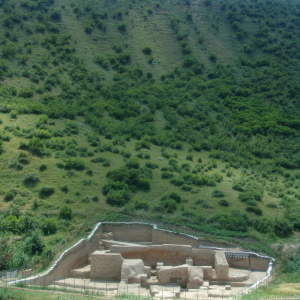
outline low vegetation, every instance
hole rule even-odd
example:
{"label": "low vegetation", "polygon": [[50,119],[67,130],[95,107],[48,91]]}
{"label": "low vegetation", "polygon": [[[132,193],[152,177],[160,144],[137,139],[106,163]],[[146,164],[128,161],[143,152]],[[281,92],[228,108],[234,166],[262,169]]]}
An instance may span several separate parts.
{"label": "low vegetation", "polygon": [[236,1],[208,0],[197,3],[189,1],[142,1],[94,2],[45,0],[37,1],[1,0],[0,5],[0,80],[0,152],[1,176],[0,199],[1,203],[0,224],[3,249],[2,270],[33,264],[43,269],[58,251],[92,228],[96,221],[122,219],[146,219],[153,223],[159,221],[176,226],[187,226],[211,237],[243,243],[241,238],[255,238],[257,242],[250,246],[259,251],[271,252],[268,244],[294,238],[300,228],[300,174],[299,137],[300,129],[298,73],[299,51],[299,3],[291,1]]}

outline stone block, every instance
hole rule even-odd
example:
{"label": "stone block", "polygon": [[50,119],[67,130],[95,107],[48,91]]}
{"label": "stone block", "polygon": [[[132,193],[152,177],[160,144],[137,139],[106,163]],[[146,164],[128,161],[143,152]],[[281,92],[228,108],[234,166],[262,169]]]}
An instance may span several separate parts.
{"label": "stone block", "polygon": [[147,278],[146,274],[144,272],[144,264],[142,260],[138,259],[124,259],[123,262],[121,272],[121,279],[123,282],[134,283],[141,283],[141,275],[143,275]]}
{"label": "stone block", "polygon": [[190,289],[198,289],[203,283],[203,271],[202,267],[194,266],[189,266],[188,271],[188,279],[187,288]]}
{"label": "stone block", "polygon": [[100,251],[98,250],[91,254],[91,279],[113,280],[113,281],[122,279],[121,278],[121,273],[123,261],[123,259],[121,255],[117,253],[111,253],[104,251]]}
{"label": "stone block", "polygon": [[190,266],[193,266],[193,260],[190,256],[189,258],[187,258],[185,263]]}
{"label": "stone block", "polygon": [[215,251],[215,266],[216,276],[218,280],[228,280],[229,271],[229,267],[224,251]]}
{"label": "stone block", "polygon": [[211,266],[202,266],[203,272],[203,278],[206,279],[212,279],[213,275],[212,274],[212,270],[213,270]]}
{"label": "stone block", "polygon": [[188,278],[188,265],[180,265],[182,266],[170,267],[164,267],[160,270],[158,272],[158,278],[159,284],[179,283],[181,287],[185,287],[187,286]]}

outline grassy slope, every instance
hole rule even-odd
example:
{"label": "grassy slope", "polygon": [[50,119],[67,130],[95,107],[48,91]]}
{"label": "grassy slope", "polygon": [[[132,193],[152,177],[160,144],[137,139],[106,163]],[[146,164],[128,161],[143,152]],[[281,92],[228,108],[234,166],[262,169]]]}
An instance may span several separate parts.
{"label": "grassy slope", "polygon": [[[17,171],[8,167],[11,162],[16,159],[21,150],[18,149],[20,142],[25,139],[11,135],[11,142],[4,142],[4,152],[1,158],[1,168],[3,173],[2,182],[2,196],[11,189],[15,188],[26,192],[25,201],[22,209],[30,209],[34,198],[39,200],[41,210],[56,213],[63,203],[70,203],[76,212],[87,214],[93,213],[96,218],[97,211],[102,212],[112,210],[111,206],[105,204],[105,198],[100,191],[106,182],[106,171],[126,165],[124,159],[121,155],[106,151],[102,153],[94,153],[94,157],[81,157],[87,168],[93,170],[93,176],[89,176],[83,171],[73,171],[74,175],[70,176],[69,172],[56,166],[57,162],[62,162],[67,158],[62,150],[52,153],[50,157],[41,158],[30,154],[30,164],[24,167],[23,171]],[[149,192],[139,191],[133,194],[133,201],[144,200],[152,207],[160,204],[160,198],[169,191],[175,191],[182,195],[184,205],[186,209],[195,211],[200,215],[210,216],[216,213],[237,209],[244,210],[246,205],[238,199],[239,192],[232,189],[232,184],[236,178],[243,178],[248,179],[252,173],[243,173],[241,169],[226,168],[234,174],[228,178],[224,172],[226,164],[220,160],[216,160],[218,166],[204,173],[210,175],[217,173],[222,174],[224,180],[215,187],[206,186],[199,188],[194,186],[192,192],[186,192],[170,183],[169,179],[161,179],[161,168],[168,166],[168,160],[161,157],[161,147],[152,145],[149,151],[135,151],[135,140],[129,142],[125,142],[125,146],[118,146],[119,150],[126,149],[135,157],[139,152],[150,154],[151,160],[138,158],[141,168],[148,160],[160,166],[153,171],[153,177],[151,181],[151,188]],[[168,154],[176,153],[180,164],[189,164],[192,170],[196,165],[206,166],[211,160],[208,152],[202,152],[194,155],[192,162],[186,159],[188,152],[187,147],[181,150],[167,149]],[[10,119],[9,115],[0,114],[0,117],[3,121],[0,130],[8,126],[19,126],[21,130],[25,128],[34,128],[38,115],[21,115],[15,120]],[[89,146],[85,135],[93,130],[78,119],[80,131],[78,136],[65,136],[66,141],[73,139],[77,141],[79,147],[85,147],[94,152],[95,148]],[[271,219],[282,216],[281,210],[268,207],[264,204],[273,202],[279,205],[280,199],[272,197],[265,192],[263,203],[258,205],[263,209],[265,216]],[[28,190],[22,183],[26,175],[31,173],[38,174],[41,182],[35,187]],[[38,193],[40,188],[43,184],[49,184],[55,187],[55,194],[45,200],[38,199]],[[231,205],[227,208],[222,207],[218,204],[219,198],[212,197],[212,192],[216,189],[222,191]],[[89,162],[92,158],[100,156],[110,160],[110,167],[104,167],[100,164]],[[64,130],[67,119],[56,120],[54,126],[48,126],[52,129]],[[212,207],[204,210],[195,203],[199,199],[206,200]],[[90,202],[85,204],[81,200],[87,196],[92,199],[96,195],[100,199],[99,203]],[[47,164],[47,170],[43,172],[38,171],[41,164]],[[66,195],[59,188],[68,185],[69,191]],[[83,186],[83,180],[91,180],[91,186]],[[111,141],[101,137],[101,144],[107,144]],[[268,180],[264,180],[265,187],[273,185]],[[11,203],[2,202],[3,209],[7,208]],[[263,180],[258,173],[254,174],[258,180]],[[201,156],[202,164],[197,162]],[[284,179],[279,177],[278,183]],[[81,192],[79,196],[75,196],[77,192]],[[179,209],[177,214],[181,214]]]}
{"label": "grassy slope", "polygon": [[[236,38],[236,34],[229,23],[225,12],[221,12],[221,3],[213,1],[211,6],[207,6],[201,1],[192,2],[190,7],[179,1],[161,1],[158,9],[153,2],[139,1],[131,7],[129,1],[91,1],[91,5],[100,11],[107,10],[109,17],[105,22],[107,27],[106,32],[96,29],[90,34],[84,33],[84,26],[89,17],[85,10],[80,18],[75,17],[71,1],[64,0],[55,3],[54,7],[62,9],[62,19],[55,24],[60,27],[62,34],[71,34],[70,44],[76,51],[76,55],[83,59],[88,70],[100,73],[105,81],[111,82],[114,73],[102,68],[94,62],[94,54],[114,55],[113,45],[119,43],[131,53],[132,65],[140,65],[145,72],[152,72],[155,79],[159,79],[161,75],[172,70],[184,60],[174,32],[170,27],[171,16],[179,16],[181,20],[181,29],[189,33],[188,41],[194,55],[203,62],[207,73],[214,65],[209,59],[209,54],[216,54],[219,62],[225,65],[237,60],[244,43]],[[11,142],[5,142],[3,147],[5,151],[0,157],[1,175],[1,199],[9,189],[17,189],[18,194],[13,202],[1,202],[1,210],[5,211],[14,205],[21,207],[22,211],[32,213],[32,204],[35,199],[40,203],[36,214],[45,213],[56,216],[62,204],[67,203],[74,211],[75,217],[70,227],[60,225],[58,234],[46,238],[47,246],[61,248],[71,239],[84,229],[88,230],[92,227],[84,228],[87,224],[91,226],[110,212],[123,212],[124,209],[107,205],[101,191],[106,181],[106,174],[108,170],[125,165],[123,156],[109,152],[98,153],[94,155],[110,159],[110,168],[89,162],[91,158],[82,158],[88,167],[94,171],[94,175],[90,177],[84,172],[75,172],[71,178],[65,170],[57,168],[56,163],[65,159],[62,152],[57,159],[54,152],[50,157],[41,158],[30,155],[30,164],[21,171],[15,171],[8,167],[10,161],[16,159],[19,152],[18,147],[22,139],[9,133],[12,137]],[[263,202],[258,205],[263,211],[263,216],[273,220],[284,216],[283,209],[280,205],[281,201],[275,188],[296,192],[300,182],[297,178],[292,187],[287,189],[286,178],[278,175],[274,181],[263,178],[259,172],[240,169],[230,169],[233,173],[231,178],[226,176],[226,163],[217,159],[217,168],[205,173],[210,175],[218,171],[225,179],[215,187],[193,187],[193,193],[185,192],[171,184],[168,179],[162,181],[160,168],[168,166],[168,159],[158,160],[161,155],[161,147],[150,145],[151,162],[158,164],[159,168],[154,170],[150,192],[138,192],[134,194],[132,202],[142,200],[150,203],[150,212],[138,211],[134,215],[139,218],[168,219],[187,221],[188,217],[182,216],[182,205],[187,212],[193,212],[200,216],[209,217],[217,213],[235,210],[245,211],[246,205],[238,199],[239,192],[232,189],[231,179],[246,178],[262,183],[265,189]],[[37,88],[43,86],[43,82],[34,83],[21,75],[25,68],[33,72],[32,64],[41,62],[44,56],[49,54],[41,44],[47,34],[38,33],[28,34],[25,30],[15,26],[19,34],[17,45],[22,46],[27,41],[31,41],[33,45],[26,67],[17,61],[21,54],[17,53],[15,58],[9,58],[11,75],[5,79],[4,84],[16,86],[18,89],[30,86]],[[161,216],[152,211],[153,207],[159,205],[161,196],[170,191],[176,191],[183,197],[183,203],[173,215],[165,213]],[[21,115],[15,120],[11,120],[9,115],[0,114],[3,121],[0,130],[7,126],[18,125],[22,128],[34,128],[38,115]],[[186,161],[189,146],[185,144],[183,150],[166,149],[168,153],[176,153],[180,163],[189,163],[192,170],[197,164],[197,158],[202,157],[202,167],[210,161],[209,152],[194,153],[194,162]],[[84,134],[93,130],[84,124],[84,118],[78,118],[80,132],[78,136],[64,137],[67,141],[74,138],[80,146],[87,146],[91,149]],[[28,189],[22,184],[27,173],[37,173],[41,181],[35,188]],[[55,187],[55,194],[47,199],[40,199],[38,195],[39,189],[43,184],[49,184]],[[116,27],[121,20],[116,20],[111,17],[116,10],[123,10],[123,21],[127,23],[127,33],[121,33]],[[226,209],[218,204],[219,199],[211,196],[214,189],[222,191],[231,205]],[[260,26],[246,16],[242,23],[249,33],[254,33]],[[161,111],[156,110],[154,126],[159,130],[163,129],[166,122]],[[60,66],[62,79],[71,82],[69,74],[70,63],[64,61]],[[154,63],[149,65],[147,56],[142,53],[143,46],[150,46],[153,51]],[[51,129],[64,130],[67,120],[59,118]],[[136,156],[135,139],[125,143],[126,149]],[[195,203],[200,199],[206,200],[212,208],[205,208]],[[99,203],[91,200],[87,203],[82,201],[85,197],[99,196]],[[185,17],[185,10],[193,12],[193,22],[187,21]],[[34,26],[36,11],[24,24]],[[16,1],[9,1],[16,4],[16,11],[25,14],[30,14],[18,5]],[[204,38],[204,44],[197,43],[198,34],[195,30],[199,30]],[[60,93],[61,89],[58,84],[49,92],[55,95]],[[58,68],[50,64],[44,67],[50,73]],[[40,164],[46,164],[48,168],[45,172],[38,172]],[[67,184],[69,191],[66,195],[59,188]],[[270,202],[275,203],[277,209],[265,206]],[[0,34],[4,36],[6,29],[0,25]],[[100,136],[102,144],[112,142]],[[91,180],[91,185],[87,186],[83,184],[84,180]],[[153,15],[147,15],[147,9],[153,9]],[[34,99],[39,100],[41,96],[35,93]],[[142,167],[147,160],[139,159]],[[105,114],[105,118],[110,121],[110,117]],[[283,39],[278,35],[279,42]],[[5,17],[2,11],[0,17]],[[271,36],[277,36],[274,31]],[[252,218],[253,214],[246,213]],[[81,1],[74,1],[75,5]],[[122,146],[116,146],[121,150]]]}

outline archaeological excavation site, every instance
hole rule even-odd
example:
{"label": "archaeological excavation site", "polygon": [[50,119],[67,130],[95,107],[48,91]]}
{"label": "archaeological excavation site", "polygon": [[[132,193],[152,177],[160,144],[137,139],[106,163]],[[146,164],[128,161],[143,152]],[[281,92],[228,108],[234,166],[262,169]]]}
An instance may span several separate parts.
{"label": "archaeological excavation site", "polygon": [[[210,299],[221,299],[249,292],[260,284],[268,282],[272,270],[273,258],[250,252],[237,252],[215,247],[210,243],[190,235],[177,233],[157,228],[156,225],[140,223],[99,223],[87,239],[83,239],[63,253],[48,271],[43,274],[26,279],[26,285],[59,287],[78,291],[87,290],[95,293],[111,295],[131,294],[159,298]],[[15,284],[23,280],[10,283]]]}

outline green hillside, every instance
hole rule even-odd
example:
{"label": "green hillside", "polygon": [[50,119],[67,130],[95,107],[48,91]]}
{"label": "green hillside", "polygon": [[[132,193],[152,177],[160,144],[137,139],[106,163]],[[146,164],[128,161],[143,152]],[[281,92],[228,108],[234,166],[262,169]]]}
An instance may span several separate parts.
{"label": "green hillside", "polygon": [[[300,164],[299,55],[300,3],[296,1],[217,0],[191,1],[138,1],[0,0],[0,201],[1,205],[0,224],[0,270],[35,264],[40,268],[46,267],[56,254],[92,228],[96,222],[103,220],[146,220],[150,222],[162,222],[168,226],[185,226],[211,238],[239,244],[249,249],[271,253],[270,243],[295,243],[300,227]],[[300,271],[286,267],[286,273]]]}

